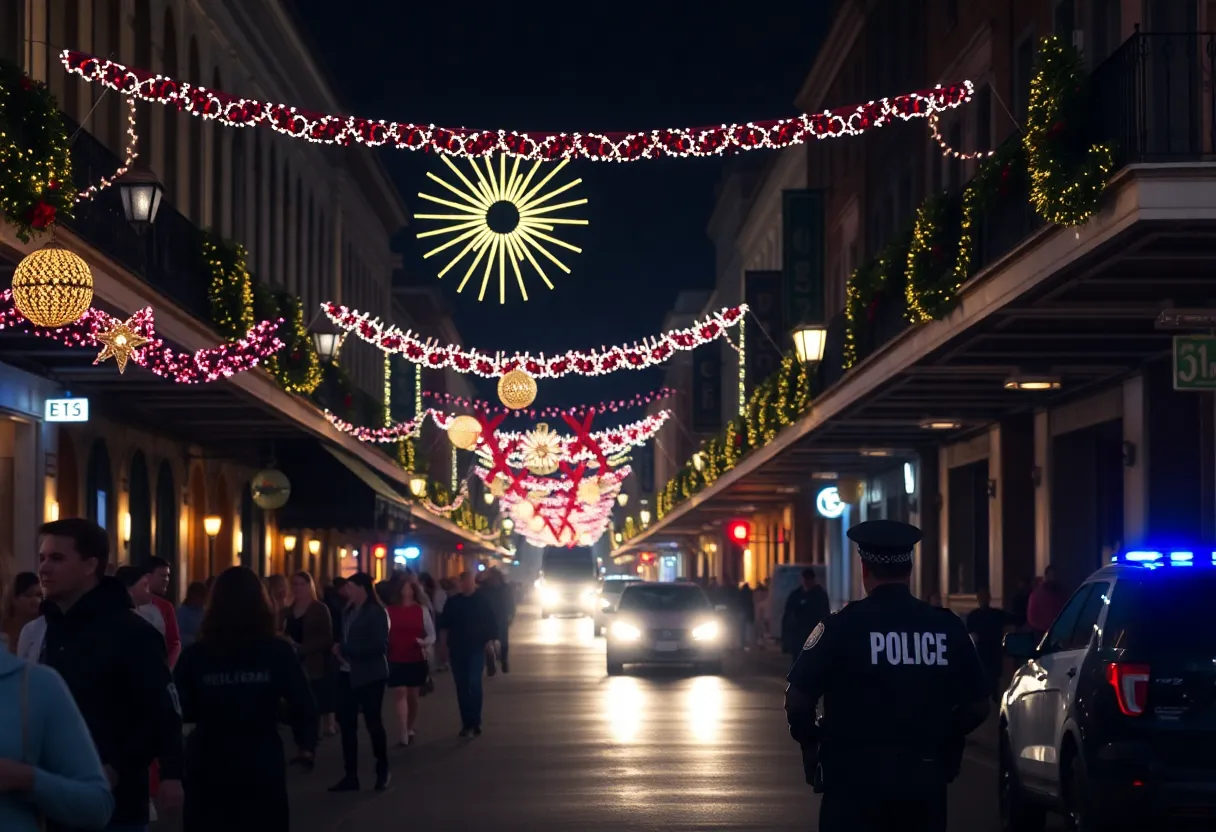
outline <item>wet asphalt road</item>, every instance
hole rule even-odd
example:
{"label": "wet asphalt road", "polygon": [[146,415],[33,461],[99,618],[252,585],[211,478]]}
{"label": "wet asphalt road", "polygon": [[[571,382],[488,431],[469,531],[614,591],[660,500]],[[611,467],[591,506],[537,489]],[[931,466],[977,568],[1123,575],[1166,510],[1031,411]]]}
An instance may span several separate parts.
{"label": "wet asphalt road", "polygon": [[[386,793],[371,792],[372,762],[364,734],[361,738],[363,793],[331,795],[324,790],[341,776],[337,738],[325,739],[313,774],[291,774],[292,829],[298,832],[336,832],[407,828],[439,830],[767,830],[816,830],[817,798],[803,780],[799,753],[785,730],[779,660],[740,653],[728,661],[723,678],[632,669],[623,677],[606,677],[603,639],[594,638],[589,620],[539,618],[525,607],[512,630],[512,673],[486,680],[485,734],[473,740],[456,739],[459,726],[450,676],[436,673],[436,693],[423,699],[416,740],[409,748],[392,748],[393,782]],[[950,789],[950,831],[996,829],[996,765],[990,741],[970,745],[963,773]],[[386,700],[386,721],[392,742],[396,723]],[[178,826],[169,820],[153,827],[159,832]]]}

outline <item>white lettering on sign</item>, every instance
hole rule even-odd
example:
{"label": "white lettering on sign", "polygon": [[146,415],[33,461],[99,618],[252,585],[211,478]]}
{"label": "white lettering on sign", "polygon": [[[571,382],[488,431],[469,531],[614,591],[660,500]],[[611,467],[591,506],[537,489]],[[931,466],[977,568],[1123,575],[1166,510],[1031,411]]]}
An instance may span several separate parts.
{"label": "white lettering on sign", "polygon": [[884,658],[889,665],[927,665],[948,666],[946,637],[945,633],[930,633],[870,632],[871,665],[877,665],[880,658]]}
{"label": "white lettering on sign", "polygon": [[44,414],[45,421],[61,423],[68,422],[87,422],[89,418],[89,402],[87,398],[67,398],[65,399],[49,399],[45,401]]}

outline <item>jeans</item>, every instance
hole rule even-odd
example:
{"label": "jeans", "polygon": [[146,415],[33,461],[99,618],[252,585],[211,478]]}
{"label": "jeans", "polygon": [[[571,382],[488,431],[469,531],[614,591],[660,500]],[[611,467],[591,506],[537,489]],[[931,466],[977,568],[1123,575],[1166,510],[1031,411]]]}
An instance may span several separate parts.
{"label": "jeans", "polygon": [[505,625],[500,625],[499,632],[499,643],[498,658],[504,672],[509,671],[509,628]]}
{"label": "jeans", "polygon": [[485,670],[485,649],[467,650],[452,651],[450,659],[462,725],[465,730],[481,726],[483,697],[483,677]]}
{"label": "jeans", "polygon": [[344,768],[347,777],[354,778],[358,777],[358,715],[362,713],[377,764],[377,776],[388,771],[386,731],[383,722],[383,702],[386,684],[383,680],[352,689],[350,685],[350,674],[345,672],[339,674],[336,716],[340,729]]}

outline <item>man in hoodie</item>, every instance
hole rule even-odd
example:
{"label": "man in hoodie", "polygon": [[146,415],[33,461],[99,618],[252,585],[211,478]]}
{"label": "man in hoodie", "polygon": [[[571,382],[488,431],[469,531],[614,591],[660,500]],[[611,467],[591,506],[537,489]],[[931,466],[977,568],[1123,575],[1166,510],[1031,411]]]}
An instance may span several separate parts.
{"label": "man in hoodie", "polygon": [[[117,832],[146,832],[149,820],[149,770],[153,760],[159,758],[162,776],[158,798],[162,810],[176,810],[181,804],[182,722],[162,636],[136,613],[128,589],[117,579],[105,576],[109,553],[108,533],[97,524],[81,518],[67,518],[44,524],[39,530],[39,572],[44,588],[43,617],[27,626],[22,635],[22,649],[61,673],[86,721],[114,793],[115,809],[108,831]],[[71,827],[51,825],[51,831],[67,832]]]}

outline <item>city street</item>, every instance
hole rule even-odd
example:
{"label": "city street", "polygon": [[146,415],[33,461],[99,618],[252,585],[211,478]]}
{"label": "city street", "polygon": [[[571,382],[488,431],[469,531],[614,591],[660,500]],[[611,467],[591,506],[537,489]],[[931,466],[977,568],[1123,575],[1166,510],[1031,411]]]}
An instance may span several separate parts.
{"label": "city street", "polygon": [[[782,682],[776,657],[746,655],[727,663],[726,677],[683,677],[680,673],[630,670],[625,677],[606,677],[603,639],[593,638],[590,621],[578,619],[539,620],[534,609],[524,608],[514,626],[512,672],[486,681],[485,734],[475,740],[460,740],[450,676],[438,673],[436,694],[424,699],[416,745],[391,750],[394,780],[385,794],[371,792],[372,762],[364,735],[363,793],[331,795],[324,790],[341,776],[337,739],[325,740],[314,774],[292,773],[292,829],[302,832],[392,828],[389,824],[436,830],[614,829],[814,830],[818,800],[803,780],[797,747],[788,739],[782,709]],[[996,770],[990,742],[969,747],[964,772],[951,789],[950,829],[961,832],[996,827]],[[391,740],[395,720],[386,706]]]}

